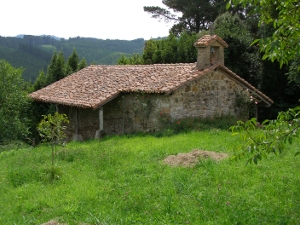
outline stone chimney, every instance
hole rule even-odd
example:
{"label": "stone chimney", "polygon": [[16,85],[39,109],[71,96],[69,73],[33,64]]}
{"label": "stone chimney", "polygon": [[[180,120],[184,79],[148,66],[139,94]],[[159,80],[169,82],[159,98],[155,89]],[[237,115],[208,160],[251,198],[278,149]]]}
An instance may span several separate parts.
{"label": "stone chimney", "polygon": [[224,48],[228,48],[228,45],[223,39],[216,35],[210,36],[212,35],[206,35],[198,39],[194,44],[194,46],[198,49],[197,62],[197,69],[202,70],[211,66],[212,65],[217,63],[221,65],[224,65]]}

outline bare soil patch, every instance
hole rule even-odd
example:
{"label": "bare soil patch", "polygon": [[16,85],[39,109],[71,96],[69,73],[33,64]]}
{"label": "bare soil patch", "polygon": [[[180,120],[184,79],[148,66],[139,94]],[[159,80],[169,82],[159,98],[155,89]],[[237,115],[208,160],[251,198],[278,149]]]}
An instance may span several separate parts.
{"label": "bare soil patch", "polygon": [[[64,223],[60,223],[54,220],[51,220],[47,222],[40,225],[68,225]],[[89,224],[82,223],[80,224],[78,225],[87,225]]]}
{"label": "bare soil patch", "polygon": [[67,224],[62,224],[54,220],[51,220],[47,222],[40,225],[65,225]]}
{"label": "bare soil patch", "polygon": [[193,167],[194,166],[199,162],[199,159],[204,158],[202,159],[210,158],[214,160],[219,161],[229,156],[225,153],[220,153],[211,151],[199,150],[196,149],[188,153],[180,153],[176,155],[171,155],[164,159],[163,162],[164,163],[173,166]]}

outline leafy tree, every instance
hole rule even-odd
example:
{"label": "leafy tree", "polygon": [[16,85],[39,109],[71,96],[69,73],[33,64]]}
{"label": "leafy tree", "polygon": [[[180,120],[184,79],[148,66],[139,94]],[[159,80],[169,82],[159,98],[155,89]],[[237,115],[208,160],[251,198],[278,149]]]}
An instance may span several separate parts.
{"label": "leafy tree", "polygon": [[286,73],[286,74],[288,77],[289,82],[292,83],[296,84],[300,90],[300,72],[299,68],[300,64],[300,56],[296,58],[292,61],[292,62],[289,67],[289,72]]}
{"label": "leafy tree", "polygon": [[158,49],[158,47],[156,43],[159,41],[154,40],[150,40],[146,42],[145,45],[142,57],[143,57],[145,64],[151,64],[156,63],[156,59],[155,61],[154,56],[155,53]]}
{"label": "leafy tree", "polygon": [[171,29],[171,33],[177,35],[185,31],[198,33],[200,30],[207,29],[210,23],[213,22],[220,13],[225,12],[225,7],[226,3],[222,0],[185,0],[163,0],[162,2],[167,8],[167,9],[156,6],[145,6],[143,11],[150,13],[152,16],[152,18],[163,19],[167,22],[172,21],[176,23]]}
{"label": "leafy tree", "polygon": [[37,129],[38,129],[40,135],[44,141],[49,141],[51,142],[52,154],[52,166],[53,168],[54,164],[55,146],[60,143],[65,137],[64,129],[65,131],[66,127],[62,124],[70,122],[65,114],[60,114],[57,112],[55,112],[54,115],[49,114],[47,115],[43,115],[43,118],[38,125]]}
{"label": "leafy tree", "polygon": [[116,64],[121,65],[140,65],[144,64],[144,61],[141,55],[137,54],[133,54],[133,55],[128,57],[128,58],[123,55],[122,56],[119,60],[118,58],[118,63]]}
{"label": "leafy tree", "polygon": [[197,62],[197,51],[195,47],[193,46],[195,42],[197,39],[197,35],[189,35],[188,33],[184,32],[182,34],[181,32],[179,39],[178,38],[177,54],[176,59],[177,57],[178,62],[185,63]]}
{"label": "leafy tree", "polygon": [[160,51],[157,51],[155,55],[155,60],[157,64],[159,60],[162,60],[163,63],[174,63],[178,62],[178,56],[177,52],[178,48],[178,40],[175,36],[174,34],[170,34],[167,38],[162,40]]}
{"label": "leafy tree", "polygon": [[236,6],[251,7],[250,15],[254,15],[259,17],[259,25],[262,26],[269,25],[273,25],[274,31],[271,36],[261,37],[254,42],[259,44],[261,51],[264,52],[263,59],[268,59],[272,61],[272,62],[276,60],[280,63],[280,67],[284,64],[288,64],[289,61],[294,59],[299,54],[300,50],[300,44],[299,40],[300,32],[300,4],[298,0],[287,0],[283,1],[267,0],[263,1],[249,0],[229,0],[227,7]]}
{"label": "leafy tree", "polygon": [[29,106],[29,100],[27,97],[28,91],[26,83],[22,78],[23,68],[16,68],[12,67],[9,63],[4,60],[0,60],[0,125],[0,144],[9,141],[15,140],[19,140],[25,138],[28,134],[29,124],[28,118],[26,114],[27,107]]}
{"label": "leafy tree", "polygon": [[192,35],[184,32],[177,38],[174,34],[171,34],[166,38],[155,40],[156,39],[151,39],[145,43],[144,50],[142,56],[135,54],[129,57],[122,56],[119,60],[118,64],[148,64],[171,63],[180,63],[185,62],[189,63],[196,62],[197,56],[197,51],[193,44],[197,39],[197,35],[195,34]]}
{"label": "leafy tree", "polygon": [[224,39],[228,45],[228,49],[226,49],[224,57],[225,59],[225,65],[233,71],[256,87],[258,87],[261,85],[262,75],[261,56],[259,50],[256,46],[251,46],[251,44],[254,40],[248,28],[246,20],[241,20],[238,15],[234,15],[228,12],[226,12],[218,17],[214,22],[214,32]]}
{"label": "leafy tree", "polygon": [[262,112],[262,118],[275,119],[280,111],[285,111],[298,105],[298,102],[300,94],[300,90],[294,82],[289,82],[287,74],[289,71],[289,67],[286,65],[284,65],[280,68],[279,62],[272,62],[268,60],[262,60],[260,64],[261,64],[262,68],[262,78],[260,86],[260,90],[268,95],[275,103],[269,108],[259,109],[264,112]]}

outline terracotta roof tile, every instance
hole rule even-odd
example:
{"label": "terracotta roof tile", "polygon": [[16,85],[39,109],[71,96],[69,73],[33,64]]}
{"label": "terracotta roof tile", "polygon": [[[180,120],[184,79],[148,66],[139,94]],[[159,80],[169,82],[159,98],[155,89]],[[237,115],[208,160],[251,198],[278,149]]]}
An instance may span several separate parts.
{"label": "terracotta roof tile", "polygon": [[221,44],[222,44],[225,49],[226,47],[227,49],[228,45],[223,39],[216,35],[210,36],[212,35],[206,35],[202,37],[197,40],[194,44],[195,47],[206,47],[210,45],[212,43],[216,41],[217,41]]}
{"label": "terracotta roof tile", "polygon": [[271,104],[272,100],[267,97],[241,78],[225,67],[218,64],[204,70],[200,71],[195,68],[196,64],[192,63],[182,64],[164,64],[142,65],[109,66],[93,65],[85,68],[44,88],[30,94],[29,96],[34,100],[86,108],[96,108],[104,104],[117,96],[122,92],[134,92],[157,93],[163,93],[168,94],[181,87],[195,80],[211,71],[219,67],[226,71],[232,78],[241,83],[248,88],[259,94],[266,103]]}

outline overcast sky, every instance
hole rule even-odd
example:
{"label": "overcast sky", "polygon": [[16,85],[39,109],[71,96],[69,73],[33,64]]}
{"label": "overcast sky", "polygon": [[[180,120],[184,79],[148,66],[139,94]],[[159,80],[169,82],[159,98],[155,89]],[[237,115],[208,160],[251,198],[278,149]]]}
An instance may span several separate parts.
{"label": "overcast sky", "polygon": [[92,37],[100,39],[109,39],[132,40],[138,38],[143,38],[147,40],[153,38],[167,36],[170,28],[173,24],[168,24],[163,21],[160,22],[156,19],[151,18],[151,15],[143,11],[143,6],[160,6],[164,7],[161,0],[68,0],[1,0],[1,4],[0,22],[1,20],[0,36],[15,36],[19,34],[38,35],[52,35],[65,38],[74,37]]}

